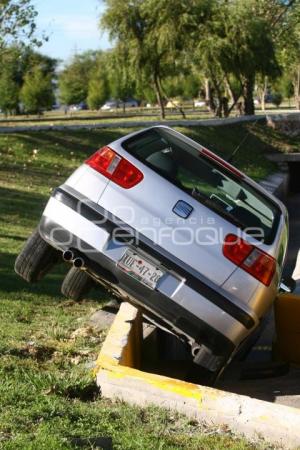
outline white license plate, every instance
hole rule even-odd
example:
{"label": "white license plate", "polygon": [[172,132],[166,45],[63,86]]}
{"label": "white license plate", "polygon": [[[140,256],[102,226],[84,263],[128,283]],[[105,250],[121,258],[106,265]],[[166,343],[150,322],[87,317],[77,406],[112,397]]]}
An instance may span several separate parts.
{"label": "white license plate", "polygon": [[118,263],[119,267],[133,277],[154,290],[159,280],[165,273],[159,269],[155,266],[147,261],[142,257],[138,254],[130,250],[127,250]]}

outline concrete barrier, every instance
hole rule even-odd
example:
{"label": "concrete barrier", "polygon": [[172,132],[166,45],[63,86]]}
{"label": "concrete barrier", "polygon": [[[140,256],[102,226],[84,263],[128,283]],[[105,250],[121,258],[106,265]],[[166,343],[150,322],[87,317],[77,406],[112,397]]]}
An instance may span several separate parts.
{"label": "concrete barrier", "polygon": [[288,170],[283,171],[274,173],[270,175],[266,178],[260,181],[259,184],[270,193],[278,197],[281,201],[285,202],[287,198],[289,190],[289,182],[290,178]]}
{"label": "concrete barrier", "polygon": [[19,133],[35,131],[56,131],[90,129],[113,128],[131,128],[133,127],[144,128],[157,125],[166,125],[172,127],[183,127],[206,126],[217,126],[237,124],[245,122],[256,122],[262,120],[266,120],[270,115],[274,120],[297,116],[298,117],[299,113],[286,111],[286,114],[270,113],[261,113],[257,115],[242,116],[225,118],[199,119],[193,119],[189,120],[183,119],[150,121],[134,120],[116,120],[112,122],[102,122],[90,124],[54,125],[56,124],[46,125],[42,125],[2,126],[0,123],[0,133],[8,134],[9,133]]}
{"label": "concrete barrier", "polygon": [[142,406],[153,404],[162,407],[176,410],[192,418],[213,426],[224,426],[236,434],[244,436],[249,439],[258,441],[262,439],[273,445],[277,445],[285,449],[294,449],[300,446],[300,410],[285,406],[270,403],[248,397],[210,388],[155,374],[147,373],[140,370],[142,329],[142,321],[141,316],[137,309],[127,303],[123,303],[108,334],[98,358],[96,368],[97,383],[101,390],[103,396],[113,399],[120,399],[130,403]]}

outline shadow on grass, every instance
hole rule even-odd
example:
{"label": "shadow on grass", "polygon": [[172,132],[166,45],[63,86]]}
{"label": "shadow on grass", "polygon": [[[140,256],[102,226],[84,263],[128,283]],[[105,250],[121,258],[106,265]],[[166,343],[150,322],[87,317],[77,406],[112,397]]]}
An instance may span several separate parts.
{"label": "shadow on grass", "polygon": [[21,142],[37,146],[41,146],[42,149],[44,145],[51,147],[54,154],[53,145],[58,145],[60,147],[59,151],[61,151],[61,146],[67,150],[76,152],[91,153],[100,147],[109,143],[123,136],[126,132],[107,129],[92,129],[88,130],[86,129],[78,130],[70,129],[72,130],[54,131],[34,131],[26,133],[19,133],[12,135]]}
{"label": "shadow on grass", "polygon": [[62,263],[56,266],[52,272],[49,272],[45,278],[38,283],[29,284],[14,272],[14,265],[17,254],[0,252],[0,257],[1,263],[0,267],[1,279],[1,290],[7,292],[29,292],[33,294],[40,295],[60,296],[60,287],[68,267]]}
{"label": "shadow on grass", "polygon": [[6,351],[1,354],[4,355],[14,356],[21,359],[26,359],[30,358],[38,362],[44,362],[50,359],[53,355],[57,349],[56,347],[47,346],[43,345],[35,346],[37,345],[27,345],[20,348],[10,348]]}
{"label": "shadow on grass", "polygon": [[[5,188],[0,186],[0,196],[1,200],[0,209],[0,214],[10,215],[24,217],[32,219],[38,218],[41,213],[44,206],[49,197],[35,192],[29,192]],[[7,228],[9,228],[9,223],[7,223]]]}
{"label": "shadow on grass", "polygon": [[24,237],[20,236],[7,234],[3,233],[0,232],[0,239],[12,239],[18,241],[24,242]]}
{"label": "shadow on grass", "polygon": [[[0,253],[0,264],[1,290],[7,293],[25,293],[37,296],[50,296],[53,300],[59,303],[65,300],[65,298],[60,291],[63,280],[70,267],[71,266],[63,262],[58,264],[41,280],[37,283],[30,284],[25,281],[18,275],[14,272],[14,265],[17,254],[5,253]],[[88,293],[87,298],[97,301],[101,303],[111,300],[111,294],[99,285],[95,285],[95,287]],[[24,295],[25,301],[31,301],[26,299],[28,297]]]}

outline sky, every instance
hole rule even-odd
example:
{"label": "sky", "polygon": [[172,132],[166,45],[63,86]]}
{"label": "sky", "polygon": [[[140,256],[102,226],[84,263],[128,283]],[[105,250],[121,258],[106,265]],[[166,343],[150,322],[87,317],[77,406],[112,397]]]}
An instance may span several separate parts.
{"label": "sky", "polygon": [[32,0],[38,13],[37,22],[38,30],[40,37],[43,33],[49,37],[49,41],[44,43],[39,49],[39,51],[52,57],[61,59],[67,61],[74,53],[84,51],[90,49],[105,49],[110,47],[109,41],[107,35],[98,29],[99,18],[104,9],[101,0]]}

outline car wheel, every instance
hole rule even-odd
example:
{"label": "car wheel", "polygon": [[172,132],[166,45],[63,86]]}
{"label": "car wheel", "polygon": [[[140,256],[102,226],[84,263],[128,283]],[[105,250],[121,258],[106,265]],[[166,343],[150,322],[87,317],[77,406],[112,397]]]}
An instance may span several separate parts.
{"label": "car wheel", "polygon": [[61,291],[63,295],[76,301],[81,300],[89,291],[93,287],[94,283],[93,279],[88,274],[88,273],[82,270],[72,267],[66,275],[61,287]]}
{"label": "car wheel", "polygon": [[28,239],[19,255],[16,259],[14,269],[15,267],[15,272],[28,282],[31,283],[38,281],[44,276],[59,259],[59,252],[42,239],[37,228]]}

